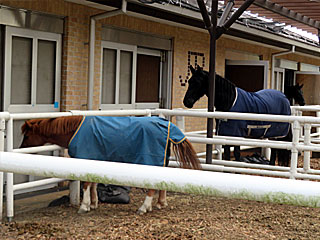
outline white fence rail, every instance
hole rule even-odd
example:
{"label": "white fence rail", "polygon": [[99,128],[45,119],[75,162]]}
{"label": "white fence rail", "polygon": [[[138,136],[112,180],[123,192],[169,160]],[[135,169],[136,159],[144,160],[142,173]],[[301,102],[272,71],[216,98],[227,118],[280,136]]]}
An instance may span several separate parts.
{"label": "white fence rail", "polygon": [[[253,146],[258,146],[266,148],[278,148],[291,150],[292,154],[290,167],[283,167],[264,165],[218,160],[214,160],[212,165],[202,164],[204,170],[218,171],[223,172],[236,172],[248,174],[256,174],[280,177],[319,180],[320,178],[320,170],[310,169],[310,151],[315,151],[320,152],[320,145],[316,144],[319,142],[317,134],[311,134],[311,128],[315,127],[320,130],[320,118],[316,117],[300,116],[302,111],[311,111],[320,112],[320,106],[305,108],[297,108],[295,112],[297,116],[288,116],[257,114],[235,113],[216,112],[210,113],[201,111],[185,110],[168,110],[164,109],[150,110],[137,110],[97,111],[75,111],[60,113],[41,113],[19,114],[0,113],[0,151],[4,151],[4,134],[6,130],[7,152],[20,153],[31,153],[56,150],[61,148],[55,145],[22,149],[13,149],[13,121],[35,118],[39,118],[56,117],[74,115],[94,115],[117,116],[141,115],[148,116],[155,115],[177,117],[177,125],[184,131],[184,121],[183,117],[190,117],[234,119],[260,120],[265,121],[288,122],[292,123],[293,129],[293,142],[288,142],[228,137],[214,136],[211,140],[204,137],[195,137],[190,135],[188,138],[195,143],[224,145],[240,145]],[[41,182],[26,183],[19,185],[13,185],[13,174],[8,172],[7,177],[6,193],[7,199],[7,218],[12,218],[14,213],[13,208],[13,197],[15,189],[29,188],[33,185],[41,184]],[[3,174],[1,171],[0,176],[0,218],[2,214],[3,205],[2,201],[3,187]],[[304,168],[297,167],[298,151],[304,151]],[[48,180],[40,180],[44,183],[60,181],[62,179],[56,179]],[[74,202],[78,202],[78,195],[73,192]],[[224,178],[229,178],[234,175],[226,174]],[[170,166],[176,166],[175,162],[170,162]],[[234,178],[241,177],[238,173]],[[48,158],[42,155],[41,159]],[[216,181],[215,176],[211,180]],[[13,154],[10,158],[15,158]],[[316,196],[320,196],[314,192]]]}
{"label": "white fence rail", "polygon": [[320,207],[320,182],[314,182],[276,178],[267,178],[259,176],[240,175],[196,170],[169,168],[165,168],[153,166],[108,162],[80,159],[66,159],[59,157],[11,153],[3,151],[0,155],[0,171],[12,171],[23,174],[34,174],[40,176],[65,178],[74,180],[93,181],[136,187],[158,189],[165,189],[170,191],[209,195],[261,201],[292,204],[313,207]]}

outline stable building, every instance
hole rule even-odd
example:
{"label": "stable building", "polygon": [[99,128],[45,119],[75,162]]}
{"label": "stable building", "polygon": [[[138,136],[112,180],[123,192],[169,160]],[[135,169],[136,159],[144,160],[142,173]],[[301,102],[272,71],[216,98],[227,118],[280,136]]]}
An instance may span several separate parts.
{"label": "stable building", "polygon": [[[209,61],[209,36],[195,1],[171,1],[152,1],[124,0],[120,1],[70,0],[34,0],[22,1],[0,0],[0,53],[1,111],[7,111],[11,113],[34,112],[52,112],[74,110],[95,110],[165,108],[171,109],[184,107],[182,102],[187,86],[187,81],[191,74],[189,66],[199,65],[208,71]],[[217,42],[216,71],[231,80],[238,86],[248,91],[255,91],[265,88],[272,88],[284,91],[284,84],[304,83],[304,90],[307,104],[320,104],[320,99],[316,91],[320,78],[320,56],[319,39],[310,38],[286,29],[284,25],[278,22],[272,22],[249,13],[244,13]],[[190,119],[186,120],[186,131],[206,129],[206,121]],[[14,148],[19,146],[21,137],[20,128],[21,123],[16,122]],[[203,98],[195,107],[200,108],[207,108],[207,99]],[[219,14],[223,13],[223,3],[219,3]],[[15,181],[26,181],[25,177]]]}

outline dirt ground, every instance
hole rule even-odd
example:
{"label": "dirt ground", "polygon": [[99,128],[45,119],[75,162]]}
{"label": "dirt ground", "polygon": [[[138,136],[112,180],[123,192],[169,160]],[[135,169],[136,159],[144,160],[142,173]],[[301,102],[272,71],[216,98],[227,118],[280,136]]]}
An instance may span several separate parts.
{"label": "dirt ground", "polygon": [[[77,208],[67,205],[55,207],[44,207],[16,213],[13,222],[9,223],[4,221],[0,226],[0,239],[269,239],[320,239],[320,209],[268,203],[230,199],[168,192],[168,208],[160,210],[156,209],[142,216],[135,213],[144,200],[145,192],[141,189],[133,188],[130,194],[131,200],[130,204],[100,204],[98,209],[83,215],[77,214]],[[312,165],[318,169],[319,159],[314,159]]]}

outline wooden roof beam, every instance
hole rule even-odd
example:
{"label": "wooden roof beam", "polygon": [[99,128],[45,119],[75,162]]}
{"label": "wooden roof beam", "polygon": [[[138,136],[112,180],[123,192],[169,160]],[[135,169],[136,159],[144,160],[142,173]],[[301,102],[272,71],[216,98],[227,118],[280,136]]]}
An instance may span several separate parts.
{"label": "wooden roof beam", "polygon": [[[224,23],[217,27],[216,38],[217,39],[219,39],[223,33],[224,34],[227,31],[236,20],[241,16],[244,11],[246,11],[255,0],[245,0],[245,2],[238,8],[236,12],[233,13],[229,19],[224,22]],[[232,2],[234,1],[230,1],[228,2]]]}
{"label": "wooden roof beam", "polygon": [[310,18],[299,13],[293,11],[289,9],[278,4],[276,4],[267,0],[256,0],[252,3],[255,5],[260,7],[278,14],[293,20],[299,22],[317,29],[320,29],[320,21],[317,21]]}

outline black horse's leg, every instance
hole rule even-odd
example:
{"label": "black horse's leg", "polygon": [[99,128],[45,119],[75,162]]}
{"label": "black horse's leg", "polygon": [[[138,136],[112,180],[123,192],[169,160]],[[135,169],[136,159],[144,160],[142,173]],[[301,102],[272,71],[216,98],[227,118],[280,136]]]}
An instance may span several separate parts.
{"label": "black horse's leg", "polygon": [[[281,151],[279,148],[278,161],[279,165],[282,166],[289,167],[290,164],[291,152],[290,150],[281,149]],[[292,142],[293,134],[292,136],[291,126],[288,133],[284,138],[282,138],[283,141]]]}
{"label": "black horse's leg", "polygon": [[223,146],[224,150],[224,154],[223,159],[226,160],[230,160],[230,145],[225,145]]}
{"label": "black horse's leg", "polygon": [[275,166],[275,163],[278,149],[271,148],[271,154],[270,161],[269,165],[271,165]]}
{"label": "black horse's leg", "polygon": [[236,161],[240,161],[241,154],[240,153],[240,146],[234,146],[234,153],[235,159]]}
{"label": "black horse's leg", "polygon": [[279,166],[289,167],[290,158],[291,154],[291,151],[290,150],[282,149],[280,150],[279,151],[278,160]]}

